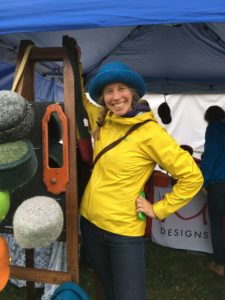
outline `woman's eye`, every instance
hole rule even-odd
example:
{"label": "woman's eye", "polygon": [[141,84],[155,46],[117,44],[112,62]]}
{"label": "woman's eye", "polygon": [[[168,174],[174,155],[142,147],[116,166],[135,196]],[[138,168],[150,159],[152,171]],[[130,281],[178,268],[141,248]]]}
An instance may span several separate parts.
{"label": "woman's eye", "polygon": [[105,92],[104,90],[104,94],[110,94],[112,92],[110,90],[106,90]]}
{"label": "woman's eye", "polygon": [[119,87],[119,91],[125,91],[127,89],[125,87],[121,87],[120,89]]}

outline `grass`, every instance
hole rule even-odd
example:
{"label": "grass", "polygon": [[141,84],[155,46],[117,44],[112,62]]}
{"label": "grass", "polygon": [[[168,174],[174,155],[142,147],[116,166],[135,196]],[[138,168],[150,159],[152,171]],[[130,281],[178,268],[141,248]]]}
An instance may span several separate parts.
{"label": "grass", "polygon": [[[147,288],[147,300],[221,300],[225,300],[225,278],[220,278],[208,271],[205,265],[206,261],[206,256],[202,253],[190,251],[173,249],[157,245],[148,240],[146,241],[147,273],[147,278],[146,282]],[[95,284],[92,270],[85,264],[81,264],[80,269],[80,284],[89,296],[91,300],[96,300],[94,284]],[[0,295],[0,300],[26,300],[26,288],[18,288],[9,283]],[[41,296],[42,290],[38,290],[39,293]],[[37,299],[41,299],[40,295]]]}
{"label": "grass", "polygon": [[156,245],[150,242],[146,250],[152,254],[147,255],[147,263],[148,267],[147,278],[147,282],[148,300],[158,299],[161,300],[173,300],[177,299],[181,300],[220,300],[225,299],[225,278],[219,278],[215,275],[207,270],[206,265],[207,260],[205,254],[202,253],[189,251],[172,249]]}

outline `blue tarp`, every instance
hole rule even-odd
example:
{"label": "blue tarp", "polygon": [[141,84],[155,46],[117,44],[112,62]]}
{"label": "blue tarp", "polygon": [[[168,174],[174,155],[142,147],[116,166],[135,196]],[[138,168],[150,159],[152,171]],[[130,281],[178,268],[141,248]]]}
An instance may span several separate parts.
{"label": "blue tarp", "polygon": [[[83,74],[87,84],[98,68],[107,61],[117,60],[127,64],[143,76],[147,84],[149,92],[166,93],[207,92],[225,92],[225,22],[225,0],[201,0],[177,1],[173,0],[121,1],[80,0],[50,1],[46,0],[36,1],[0,1],[0,90],[9,85],[13,77],[12,73],[14,69],[20,41],[26,39],[32,40],[39,47],[62,47],[62,35],[67,35],[76,39],[81,48],[82,56]],[[36,79],[35,94],[38,99],[51,98],[63,99],[62,76],[62,66],[58,63],[41,63],[36,66]],[[58,76],[49,77],[50,73]]]}
{"label": "blue tarp", "polygon": [[111,1],[99,0],[31,0],[22,0],[18,1],[12,0],[0,0],[0,34],[22,32],[30,32],[90,28],[98,28],[103,27],[139,25],[155,24],[176,23],[221,22],[225,22],[225,7],[224,0],[139,0],[115,0]]}

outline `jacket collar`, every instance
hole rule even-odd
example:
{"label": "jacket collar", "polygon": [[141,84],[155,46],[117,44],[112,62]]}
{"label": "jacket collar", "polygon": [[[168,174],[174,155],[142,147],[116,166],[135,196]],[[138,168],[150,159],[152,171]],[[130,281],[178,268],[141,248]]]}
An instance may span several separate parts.
{"label": "jacket collar", "polygon": [[152,111],[148,111],[150,112],[144,112],[137,115],[133,117],[129,118],[118,116],[109,112],[107,113],[105,121],[107,122],[105,123],[114,123],[130,125],[134,125],[134,124],[142,122],[146,120],[151,120],[157,122]]}

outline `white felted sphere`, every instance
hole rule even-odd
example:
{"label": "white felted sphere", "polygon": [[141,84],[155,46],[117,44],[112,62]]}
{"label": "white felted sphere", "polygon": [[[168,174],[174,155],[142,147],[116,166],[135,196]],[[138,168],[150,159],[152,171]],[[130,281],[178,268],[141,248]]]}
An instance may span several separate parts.
{"label": "white felted sphere", "polygon": [[36,196],[26,200],[16,209],[13,220],[14,236],[17,243],[23,248],[29,249],[39,247],[46,246],[55,241],[60,235],[62,231],[63,227],[63,213],[61,208],[57,201],[52,198],[44,196]]}

